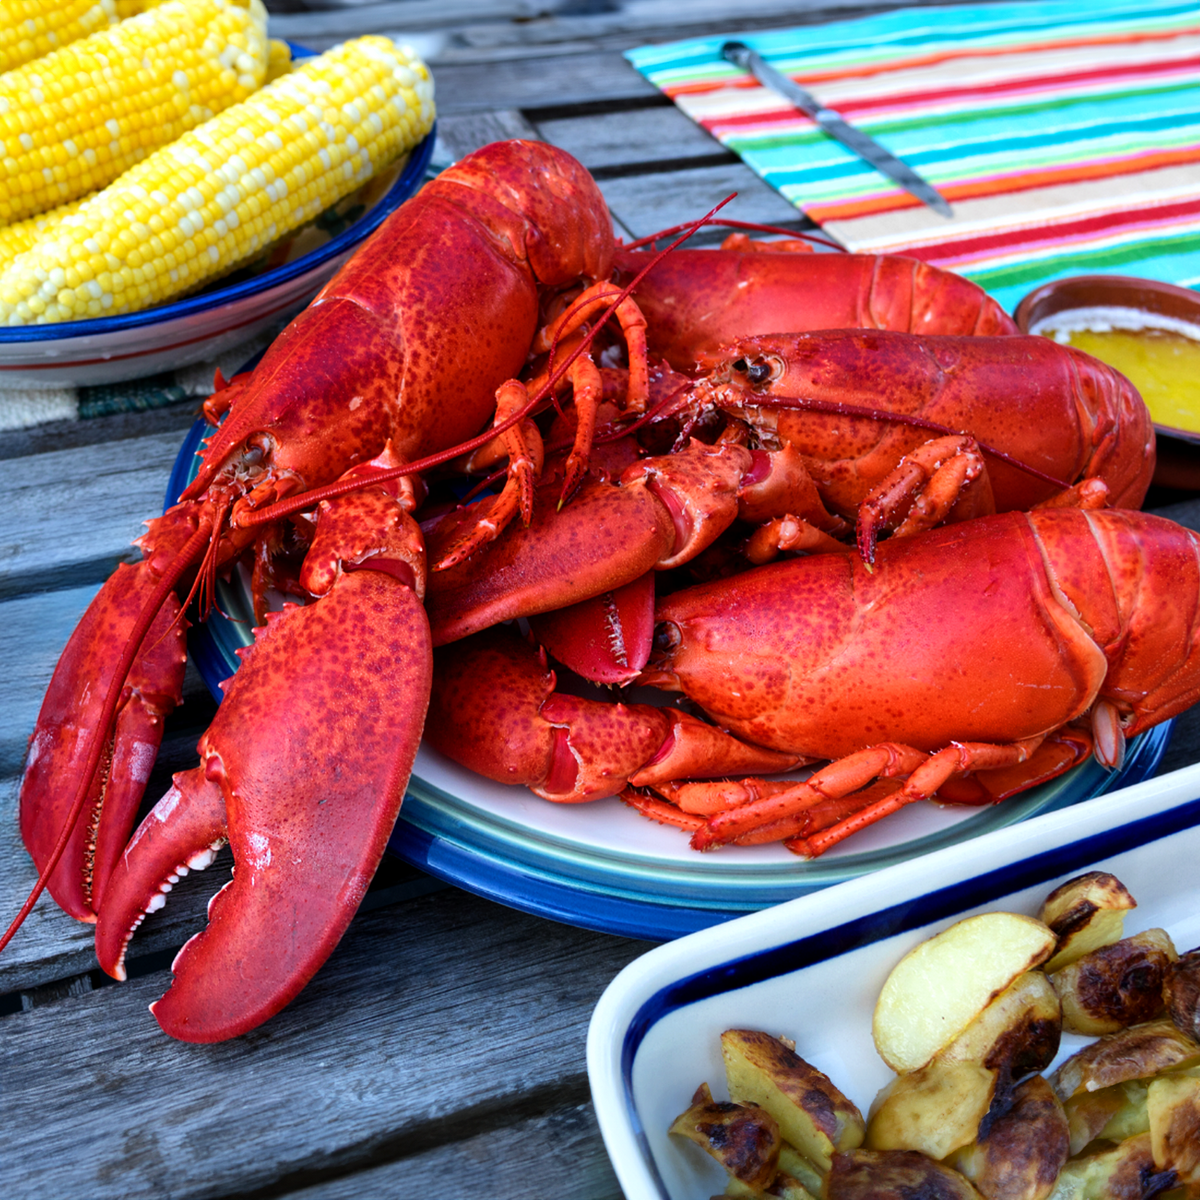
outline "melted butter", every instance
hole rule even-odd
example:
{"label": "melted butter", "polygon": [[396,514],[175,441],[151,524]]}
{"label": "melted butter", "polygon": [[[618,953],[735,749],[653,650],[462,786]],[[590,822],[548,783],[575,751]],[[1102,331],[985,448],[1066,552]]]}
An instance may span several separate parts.
{"label": "melted butter", "polygon": [[1178,333],[1160,330],[1133,331],[1115,329],[1106,331],[1077,330],[1069,334],[1069,343],[1112,366],[1131,380],[1144,399],[1155,423],[1191,432],[1200,432],[1200,342]]}

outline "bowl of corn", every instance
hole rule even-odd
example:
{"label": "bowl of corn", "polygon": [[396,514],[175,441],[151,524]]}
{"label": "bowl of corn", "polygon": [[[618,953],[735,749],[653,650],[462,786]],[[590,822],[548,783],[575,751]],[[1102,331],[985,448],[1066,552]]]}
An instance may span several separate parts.
{"label": "bowl of corn", "polygon": [[[380,37],[359,38],[318,55],[268,39],[262,0],[71,0],[44,17],[42,0],[14,0],[0,17],[0,389],[114,383],[211,359],[281,323],[302,307],[391,212],[422,186],[434,144],[432,87],[427,68],[405,48]],[[43,55],[33,25],[54,18],[77,25],[50,31],[53,50]],[[5,37],[9,24],[20,25],[21,38]]]}

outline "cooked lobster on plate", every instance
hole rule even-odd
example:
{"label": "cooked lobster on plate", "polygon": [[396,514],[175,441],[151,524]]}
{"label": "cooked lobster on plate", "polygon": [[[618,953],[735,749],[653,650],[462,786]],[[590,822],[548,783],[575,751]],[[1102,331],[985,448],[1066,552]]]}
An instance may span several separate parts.
{"label": "cooked lobster on plate", "polygon": [[[154,1016],[171,1036],[207,1042],[242,1034],[287,1005],[325,960],[351,920],[383,853],[422,736],[475,770],[568,802],[619,793],[647,814],[690,828],[697,848],[780,837],[807,856],[912,799],[988,804],[1095,755],[1115,764],[1125,737],[1172,715],[1196,699],[1198,564],[1193,534],[1136,511],[1153,472],[1153,433],[1143,403],[1124,378],[1082,353],[1020,334],[978,287],[915,260],[738,248],[666,254],[618,246],[596,183],[568,154],[541,143],[492,144],[446,171],[394,214],[249,371],[215,393],[205,411],[215,430],[180,501],[147,525],[140,564],[121,567],[98,594],[63,652],[30,743],[20,809],[24,841],[46,888],[71,916],[96,923],[100,965],[119,978],[129,937],[185,872],[205,867],[228,841],[235,875],[211,902],[208,926],[182,949]],[[198,747],[200,759],[132,830],[166,715],[180,700],[188,620],[205,618],[217,577],[236,569],[247,576],[259,628]],[[688,708],[599,703],[558,692],[546,653],[588,679],[681,689]],[[445,503],[438,492],[457,471],[497,485],[470,503]],[[834,759],[806,784],[758,780],[815,759]]]}

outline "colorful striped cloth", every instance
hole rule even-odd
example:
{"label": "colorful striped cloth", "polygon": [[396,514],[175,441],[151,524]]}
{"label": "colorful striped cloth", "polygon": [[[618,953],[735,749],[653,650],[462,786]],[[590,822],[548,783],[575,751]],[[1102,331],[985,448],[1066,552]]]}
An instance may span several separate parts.
{"label": "colorful striped cloth", "polygon": [[1089,272],[1134,275],[1200,288],[1200,5],[1149,0],[1051,0],[895,11],[852,21],[754,34],[731,33],[915,168],[953,203],[954,219],[940,217],[823,133],[805,116],[720,56],[721,37],[637,48],[626,54],[635,67],[779,191],[852,251],[908,253],[974,278],[1010,310],[1028,290],[1052,279]]}

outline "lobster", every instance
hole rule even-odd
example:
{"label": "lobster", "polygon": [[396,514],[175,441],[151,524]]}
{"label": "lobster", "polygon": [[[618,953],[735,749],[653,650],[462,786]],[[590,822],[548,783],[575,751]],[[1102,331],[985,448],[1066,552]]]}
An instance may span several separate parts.
{"label": "lobster", "polygon": [[[168,1034],[190,1041],[215,1041],[250,1030],[289,1002],[331,953],[371,880],[398,811],[422,729],[430,689],[431,645],[423,599],[427,557],[413,518],[418,488],[395,482],[416,460],[465,445],[485,427],[531,351],[544,297],[571,285],[607,287],[614,247],[608,211],[591,177],[573,158],[539,142],[488,146],[447,171],[396,211],[273,344],[255,370],[218,391],[205,412],[223,423],[205,447],[198,473],[175,506],[147,525],[140,564],[121,566],[97,595],[62,653],[31,739],[20,799],[21,833],[37,867],[43,882],[66,913],[97,924],[97,953],[104,970],[121,979],[126,943],[145,913],[161,906],[174,878],[208,864],[225,840],[232,846],[236,877],[211,902],[208,926],[178,954],[173,985],[153,1011]],[[181,698],[186,603],[193,590],[210,595],[215,574],[243,557],[251,562],[259,630],[198,749],[202,763],[181,775],[128,841],[166,716]],[[278,555],[305,551],[298,584],[317,602],[266,615],[264,599]],[[299,494],[309,498],[294,521],[260,519]],[[525,456],[514,441],[514,506],[525,484]],[[464,539],[468,549],[493,533],[485,526]]]}
{"label": "lobster", "polygon": [[[1063,772],[1093,753],[1104,766],[1120,765],[1125,739],[1177,714],[1200,698],[1200,537],[1163,518],[1131,511],[1060,509],[994,515],[881,544],[873,568],[856,555],[820,554],[778,562],[676,592],[657,602],[653,658],[635,682],[681,693],[716,724],[707,725],[685,711],[642,704],[614,704],[562,693],[543,653],[511,628],[495,628],[438,649],[427,737],[433,748],[490,779],[524,785],[551,802],[581,802],[616,793],[647,816],[691,831],[694,849],[781,840],[801,857],[815,857],[855,832],[918,799],[987,805]],[[807,781],[723,780],[757,753],[776,762],[756,770],[774,773],[817,760],[831,760]],[[505,695],[500,709],[478,698]]]}

